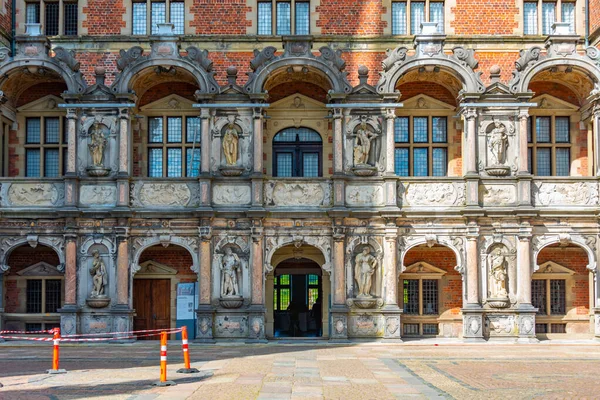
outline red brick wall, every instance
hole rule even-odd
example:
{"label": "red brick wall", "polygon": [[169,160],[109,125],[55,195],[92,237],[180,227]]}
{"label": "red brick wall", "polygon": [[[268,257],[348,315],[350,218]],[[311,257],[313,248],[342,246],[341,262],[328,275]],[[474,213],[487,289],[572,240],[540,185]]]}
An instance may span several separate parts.
{"label": "red brick wall", "polygon": [[246,0],[221,0],[217,1],[211,0],[194,0],[189,12],[192,14],[192,20],[189,25],[195,29],[195,33],[205,35],[211,34],[218,35],[246,35],[246,28],[252,25],[251,21],[246,19],[248,12],[256,12],[258,11],[246,6]]}
{"label": "red brick wall", "polygon": [[422,261],[430,264],[447,272],[447,275],[458,275],[458,272],[453,269],[457,264],[456,258],[454,252],[450,249],[444,246],[436,245],[430,248],[425,245],[421,245],[411,249],[404,257],[404,266],[407,267],[417,262]]}
{"label": "red brick wall", "polygon": [[28,245],[23,245],[12,251],[8,259],[7,263],[10,267],[9,274],[14,274],[25,268],[42,261],[54,266],[59,265],[59,260],[58,256],[54,250],[48,247],[39,244],[36,248],[33,248]]}
{"label": "red brick wall", "polygon": [[175,245],[171,245],[166,248],[161,245],[153,246],[147,249],[142,253],[138,262],[139,264],[151,260],[168,266],[177,270],[177,275],[196,275],[190,268],[193,264],[192,256],[186,249]]}
{"label": "red brick wall", "polygon": [[121,35],[121,28],[125,28],[126,22],[122,19],[127,10],[124,4],[123,0],[104,0],[100,1],[88,1],[88,6],[82,9],[84,15],[79,18],[85,18],[82,22],[83,27],[88,29],[88,35]]}
{"label": "red brick wall", "polygon": [[12,1],[5,1],[3,6],[7,9],[5,14],[0,13],[0,31],[3,35],[0,34],[0,37],[3,37],[2,42],[5,45],[9,46],[9,41],[4,38],[4,34],[7,38],[12,36],[11,18],[12,14]]}
{"label": "red brick wall", "polygon": [[590,18],[590,34],[598,37],[600,34],[600,0],[589,0],[590,12],[589,14]]}
{"label": "red brick wall", "polygon": [[194,93],[200,87],[184,82],[166,82],[153,86],[144,93],[139,101],[138,106],[141,107],[158,100],[164,97],[172,94],[176,94],[190,100],[195,102]]}
{"label": "red brick wall", "polygon": [[20,160],[20,155],[18,155],[16,151],[19,144],[19,139],[16,130],[9,130],[8,147],[8,159],[9,163],[8,168],[8,177],[14,177],[19,175],[20,171],[18,167]]}
{"label": "red brick wall", "polygon": [[238,77],[237,84],[243,86],[247,81],[248,77],[246,73],[250,71],[249,63],[254,57],[253,52],[210,52],[209,57],[213,62],[213,69],[215,72],[215,78],[220,85],[224,85],[227,83],[226,74],[226,69],[230,66],[235,66],[238,70]]}
{"label": "red brick wall", "polygon": [[572,104],[578,107],[580,106],[580,102],[576,95],[572,90],[565,86],[559,83],[543,81],[539,81],[530,83],[529,89],[535,93],[535,97],[543,94],[547,94]]}
{"label": "red brick wall", "polygon": [[92,52],[76,52],[76,58],[80,64],[80,70],[83,75],[86,82],[90,85],[95,83],[95,75],[94,71],[97,66],[104,67],[106,71],[105,84],[109,87],[114,80],[114,77],[117,71],[116,61],[119,56],[119,53],[104,52],[100,53]]}
{"label": "red brick wall", "polygon": [[346,0],[342,1],[334,0],[321,0],[320,5],[315,8],[319,14],[319,18],[316,23],[317,27],[321,27],[321,33],[325,35],[379,35],[383,34],[383,30],[388,24],[382,20],[381,16],[387,12],[386,7],[383,7],[381,0]]}
{"label": "red brick wall", "polygon": [[475,57],[479,62],[477,70],[482,72],[481,78],[484,84],[488,85],[491,83],[489,71],[492,66],[497,65],[501,67],[501,81],[506,84],[512,79],[512,72],[515,68],[515,62],[519,57],[519,52],[504,52],[496,53],[476,52]]}
{"label": "red brick wall", "polygon": [[48,95],[54,95],[58,97],[65,91],[67,90],[66,84],[62,82],[51,82],[47,83],[41,83],[33,86],[24,91],[21,95],[17,100],[16,106],[20,107],[24,105]]}
{"label": "red brick wall", "polygon": [[379,73],[382,67],[382,61],[386,58],[386,54],[383,52],[371,52],[367,53],[363,52],[344,52],[341,56],[346,62],[346,66],[345,71],[349,73],[347,77],[352,86],[359,84],[358,73],[358,66],[363,65],[369,69],[369,75],[368,84],[375,86],[379,79],[380,78]]}
{"label": "red brick wall", "polygon": [[548,261],[552,261],[576,272],[576,278],[575,283],[572,288],[573,300],[572,306],[577,309],[577,315],[587,315],[589,312],[589,278],[589,272],[586,267],[588,264],[588,258],[586,253],[582,248],[573,246],[567,247],[559,247],[558,244],[544,248],[538,255],[537,265],[541,265]]}
{"label": "red brick wall", "polygon": [[13,313],[18,312],[19,308],[19,290],[17,287],[17,281],[12,280],[8,281],[4,280],[4,309],[6,313]]}
{"label": "red brick wall", "polygon": [[458,0],[455,7],[452,7],[450,11],[454,15],[454,19],[449,25],[454,28],[454,33],[458,35],[512,35],[514,31],[518,26],[516,17],[519,13],[515,0],[491,0],[484,3],[476,0]]}
{"label": "red brick wall", "polygon": [[450,105],[457,106],[456,98],[449,90],[442,86],[433,82],[410,82],[399,85],[398,89],[401,93],[401,102],[420,94],[424,94]]}
{"label": "red brick wall", "polygon": [[463,305],[462,296],[462,279],[454,279],[452,280],[448,280],[445,285],[442,289],[442,294],[441,299],[443,308],[449,310],[452,315],[459,315],[461,309]]}

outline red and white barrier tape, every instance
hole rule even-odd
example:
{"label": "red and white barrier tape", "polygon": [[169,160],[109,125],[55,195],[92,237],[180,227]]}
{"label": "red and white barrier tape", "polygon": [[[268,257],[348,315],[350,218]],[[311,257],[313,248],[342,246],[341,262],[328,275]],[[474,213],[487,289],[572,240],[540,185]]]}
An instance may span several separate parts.
{"label": "red and white barrier tape", "polygon": [[[119,335],[115,337],[101,338],[74,338],[62,337],[57,340],[60,342],[95,342],[115,340],[119,340],[155,336],[159,336],[161,332],[165,332],[168,334],[177,333],[181,332],[181,327],[176,329],[165,330],[161,330],[158,332],[150,333],[142,335],[129,335],[125,336]],[[35,338],[16,336],[6,336],[0,335],[0,339],[18,340],[41,341],[48,342],[53,341],[54,343],[54,338]]]}
{"label": "red and white barrier tape", "polygon": [[[136,333],[144,333],[157,332],[159,333],[166,330],[164,329],[151,329],[149,330],[128,331],[122,332],[117,332],[99,333],[77,334],[65,335],[61,335],[62,338],[87,337],[90,336],[117,335]],[[175,329],[179,333],[183,328],[169,328],[169,330]]]}
{"label": "red and white barrier tape", "polygon": [[49,330],[31,331],[12,331],[6,330],[4,331],[0,331],[0,335],[5,334],[53,334],[53,330]]}

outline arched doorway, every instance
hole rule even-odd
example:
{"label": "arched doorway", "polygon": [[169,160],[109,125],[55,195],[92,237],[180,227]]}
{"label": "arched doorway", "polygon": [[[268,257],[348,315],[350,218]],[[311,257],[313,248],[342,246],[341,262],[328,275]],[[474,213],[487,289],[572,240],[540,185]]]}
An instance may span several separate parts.
{"label": "arched doorway", "polygon": [[[170,245],[166,248],[159,244],[146,249],[141,253],[138,261],[139,269],[133,276],[132,285],[132,302],[135,313],[133,323],[134,330],[159,329],[168,329],[178,327],[182,322],[177,319],[177,289],[179,283],[195,283],[197,279],[196,275],[191,269],[193,258],[187,249],[174,245]],[[158,337],[149,337],[154,340]],[[189,332],[193,335],[193,329]]]}
{"label": "arched doorway", "polygon": [[329,274],[320,267],[324,264],[324,258],[318,249],[308,245],[298,246],[289,245],[278,249],[273,256],[274,270],[267,275],[265,288],[267,313],[266,318],[266,337],[271,338],[325,338],[329,336],[329,320],[330,288],[331,282]]}
{"label": "arched doorway", "polygon": [[309,128],[287,128],[282,130],[273,137],[273,176],[278,177],[318,177],[322,176],[322,138],[317,132]]}

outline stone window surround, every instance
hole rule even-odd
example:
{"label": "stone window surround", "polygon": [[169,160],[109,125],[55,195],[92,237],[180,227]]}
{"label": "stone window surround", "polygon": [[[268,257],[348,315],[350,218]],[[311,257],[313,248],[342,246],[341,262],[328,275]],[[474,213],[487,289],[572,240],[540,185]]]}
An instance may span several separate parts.
{"label": "stone window surround", "polygon": [[39,15],[42,32],[43,34],[45,31],[45,3],[58,3],[59,5],[58,36],[63,36],[64,34],[65,23],[64,18],[65,18],[64,5],[66,3],[77,3],[78,7],[77,30],[78,34],[84,34],[81,30],[82,10],[82,5],[76,0],[66,1],[68,0],[46,1],[42,0],[32,1],[18,0],[16,7],[21,9],[23,12],[17,12],[15,16],[16,24],[16,34],[25,34],[26,26],[25,28],[26,18],[26,8],[28,3],[39,3],[40,5]]}
{"label": "stone window surround", "polygon": [[184,3],[184,30],[184,34],[188,33],[186,28],[188,27],[187,19],[185,17],[189,12],[190,7],[182,0],[135,0],[130,2],[130,15],[128,15],[128,19],[127,23],[129,26],[129,31],[133,36],[133,20],[134,16],[133,9],[133,3],[141,3],[146,4],[146,34],[134,34],[136,36],[152,35],[152,18],[151,3],[165,3],[165,22],[168,23],[171,21],[171,3]]}
{"label": "stone window surround", "polygon": [[[40,178],[45,177],[44,164],[44,150],[49,148],[58,149],[59,157],[59,177],[64,176],[63,172],[66,170],[65,165],[66,161],[65,156],[65,152],[68,146],[65,136],[66,120],[64,111],[56,110],[41,113],[34,111],[27,111],[19,112],[17,119],[19,128],[17,133],[20,143],[23,143],[23,146],[17,146],[16,153],[20,151],[23,156],[19,158],[19,176],[26,176],[26,149],[40,149]],[[45,144],[45,118],[59,118],[59,132],[60,138],[58,144]],[[27,118],[40,118],[40,144],[28,144],[26,141]]]}
{"label": "stone window surround", "polygon": [[[585,0],[554,0],[557,4],[556,13],[555,13],[557,21],[555,22],[562,22],[561,1],[568,2],[575,2],[575,31],[574,35],[583,34],[585,27],[585,18],[581,17],[584,15]],[[517,0],[516,5],[519,9],[519,12],[516,16],[516,21],[518,25],[514,32],[515,35],[524,35],[524,4],[526,1]],[[542,28],[541,23],[542,25],[541,16],[542,0],[532,0],[531,2],[538,2],[538,34],[541,35]]]}
{"label": "stone window surround", "polygon": [[382,6],[386,7],[387,13],[390,17],[384,18],[388,21],[388,26],[383,33],[393,34],[392,29],[392,13],[393,3],[399,2],[406,3],[406,34],[398,34],[403,36],[407,35],[409,36],[415,34],[411,32],[411,2],[425,3],[424,18],[424,22],[430,22],[430,3],[436,2],[437,3],[444,3],[444,25],[442,28],[442,34],[446,34],[448,31],[448,12],[449,6],[447,1],[443,0],[394,0],[390,1],[384,1]]}
{"label": "stone window surround", "polygon": [[42,310],[45,310],[45,301],[46,303],[45,292],[46,289],[45,280],[61,280],[61,291],[60,300],[61,308],[64,304],[65,300],[65,279],[63,275],[49,276],[28,276],[24,277],[10,274],[10,275],[5,276],[4,281],[6,283],[10,281],[17,281],[17,288],[21,289],[18,296],[18,301],[19,307],[17,312],[13,313],[3,313],[3,320],[19,320],[23,322],[39,323],[48,322],[55,323],[59,321],[60,313],[47,313],[43,312],[39,313],[26,313],[26,286],[28,280],[42,280]]}
{"label": "stone window surround", "polygon": [[312,2],[309,0],[257,0],[256,2],[257,4],[254,13],[256,14],[255,18],[256,22],[256,28],[254,33],[258,35],[258,3],[271,2],[271,35],[278,35],[277,30],[277,3],[290,3],[290,35],[295,35],[296,25],[296,9],[295,5],[297,1],[298,2],[309,3],[309,34],[313,33],[312,32],[312,17],[311,19],[312,11]]}
{"label": "stone window surround", "polygon": [[[551,117],[551,143],[541,145],[538,147],[551,147],[551,160],[552,176],[556,176],[555,148],[560,147],[567,147],[571,149],[570,154],[570,161],[571,167],[569,176],[578,176],[574,162],[577,159],[574,156],[574,147],[577,142],[576,138],[582,133],[576,128],[579,126],[580,114],[567,110],[546,110],[533,107],[530,111],[530,118],[528,124],[531,123],[532,137],[532,143],[528,143],[528,149],[532,149],[532,158],[531,163],[533,171],[532,172],[535,177],[536,169],[536,151],[535,134],[536,134],[534,120],[535,117],[547,116]],[[569,127],[570,143],[555,143],[555,117],[569,117]],[[588,160],[590,156],[588,153]]]}
{"label": "stone window surround", "polygon": [[[562,22],[562,3],[577,3],[573,0],[538,0],[536,1],[523,1],[523,3],[537,3],[537,35],[547,35],[543,31],[543,14],[542,3],[555,3],[555,12],[556,22]],[[573,34],[578,31],[577,26],[579,20],[577,10],[577,4],[575,4],[575,14],[574,27],[575,31]],[[522,13],[523,27],[523,33],[525,29],[525,24],[524,20],[525,16],[524,9]]]}

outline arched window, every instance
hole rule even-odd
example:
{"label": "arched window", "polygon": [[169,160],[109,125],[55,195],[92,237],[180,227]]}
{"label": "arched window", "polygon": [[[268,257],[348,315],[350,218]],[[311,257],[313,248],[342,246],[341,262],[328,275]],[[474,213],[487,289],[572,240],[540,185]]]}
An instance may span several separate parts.
{"label": "arched window", "polygon": [[317,177],[322,176],[322,140],[320,135],[314,130],[307,128],[286,128],[274,136],[273,143],[273,175],[277,177]]}

